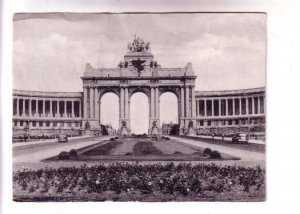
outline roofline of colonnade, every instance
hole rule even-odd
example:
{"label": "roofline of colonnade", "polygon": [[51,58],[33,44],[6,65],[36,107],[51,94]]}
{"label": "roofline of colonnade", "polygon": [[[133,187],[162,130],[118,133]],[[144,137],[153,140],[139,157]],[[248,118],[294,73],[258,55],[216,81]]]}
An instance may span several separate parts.
{"label": "roofline of colonnade", "polygon": [[[210,96],[223,96],[247,94],[258,93],[264,93],[265,91],[265,87],[255,87],[257,88],[240,89],[230,90],[226,90],[206,91],[195,91],[195,96],[205,96],[203,97]],[[39,96],[60,97],[72,97],[77,98],[82,97],[82,92],[59,92],[45,91],[25,90],[13,89],[13,95],[28,96]]]}

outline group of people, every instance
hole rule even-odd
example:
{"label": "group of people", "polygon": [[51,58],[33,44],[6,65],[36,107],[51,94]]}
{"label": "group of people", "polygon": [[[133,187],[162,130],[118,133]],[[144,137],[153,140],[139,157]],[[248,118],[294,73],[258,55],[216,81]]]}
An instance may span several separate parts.
{"label": "group of people", "polygon": [[29,193],[41,193],[50,194],[67,193],[71,194],[86,193],[103,193],[106,191],[112,191],[118,194],[152,194],[156,193],[167,194],[178,194],[184,196],[191,195],[200,195],[208,191],[215,194],[234,191],[247,192],[257,192],[264,191],[265,179],[265,171],[259,167],[254,168],[238,166],[222,166],[214,164],[196,164],[184,163],[176,164],[172,163],[164,164],[145,164],[113,163],[115,164],[87,166],[86,164],[79,167],[70,167],[48,168],[37,170],[32,170],[24,168],[14,173],[13,177],[14,189],[25,191]]}

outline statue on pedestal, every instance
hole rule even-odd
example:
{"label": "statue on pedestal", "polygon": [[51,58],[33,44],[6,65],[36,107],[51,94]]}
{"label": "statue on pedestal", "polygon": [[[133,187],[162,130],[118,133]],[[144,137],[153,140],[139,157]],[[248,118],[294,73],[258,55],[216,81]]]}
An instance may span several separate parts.
{"label": "statue on pedestal", "polygon": [[90,123],[87,121],[85,124],[85,130],[90,130]]}
{"label": "statue on pedestal", "polygon": [[120,132],[121,135],[128,135],[129,134],[126,121],[121,121],[121,125]]}
{"label": "statue on pedestal", "polygon": [[159,135],[159,130],[157,126],[157,121],[154,120],[152,123],[151,134],[152,135]]}
{"label": "statue on pedestal", "polygon": [[133,52],[131,53],[138,52],[142,52],[149,51],[150,49],[150,42],[145,43],[144,40],[139,37],[136,37],[136,34],[135,37],[132,43],[128,43],[128,46],[127,47],[129,52]]}
{"label": "statue on pedestal", "polygon": [[193,121],[189,121],[188,126],[187,136],[188,135],[195,135],[195,129],[194,131]]}

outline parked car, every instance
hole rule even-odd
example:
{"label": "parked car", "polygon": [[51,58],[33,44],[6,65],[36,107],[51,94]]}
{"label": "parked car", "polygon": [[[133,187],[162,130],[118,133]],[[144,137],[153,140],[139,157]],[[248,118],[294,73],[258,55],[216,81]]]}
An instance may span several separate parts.
{"label": "parked car", "polygon": [[59,143],[63,143],[68,142],[68,140],[67,135],[59,135],[58,137],[58,141]]}
{"label": "parked car", "polygon": [[236,135],[232,137],[232,141],[230,142],[235,143],[248,143],[248,139],[249,139],[248,135],[243,133],[239,133],[241,134],[236,134]]}

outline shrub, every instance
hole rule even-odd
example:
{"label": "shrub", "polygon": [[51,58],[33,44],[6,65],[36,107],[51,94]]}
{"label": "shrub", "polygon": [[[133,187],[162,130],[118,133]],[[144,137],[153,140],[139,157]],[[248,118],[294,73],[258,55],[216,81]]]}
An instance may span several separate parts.
{"label": "shrub", "polygon": [[177,155],[181,155],[183,153],[179,151],[176,151],[172,154]]}
{"label": "shrub", "polygon": [[110,138],[110,141],[115,141],[115,138]]}
{"label": "shrub", "polygon": [[124,155],[127,156],[132,155],[134,153],[128,152]]}
{"label": "shrub", "polygon": [[64,151],[63,151],[61,152],[60,152],[57,159],[60,160],[69,160],[70,158],[70,156],[68,152]]}
{"label": "shrub", "polygon": [[118,137],[113,138],[116,139],[116,140],[120,138]]}
{"label": "shrub", "polygon": [[161,139],[165,139],[165,136],[162,136]]}
{"label": "shrub", "polygon": [[209,148],[205,148],[203,152],[203,156],[210,156],[212,152],[213,151]]}
{"label": "shrub", "polygon": [[165,137],[165,140],[170,140],[170,138],[169,137]]}
{"label": "shrub", "polygon": [[75,149],[71,149],[69,152],[69,156],[72,157],[77,157],[78,155],[77,151]]}
{"label": "shrub", "polygon": [[221,159],[222,158],[221,154],[217,151],[212,151],[210,155],[210,158],[217,159]]}

